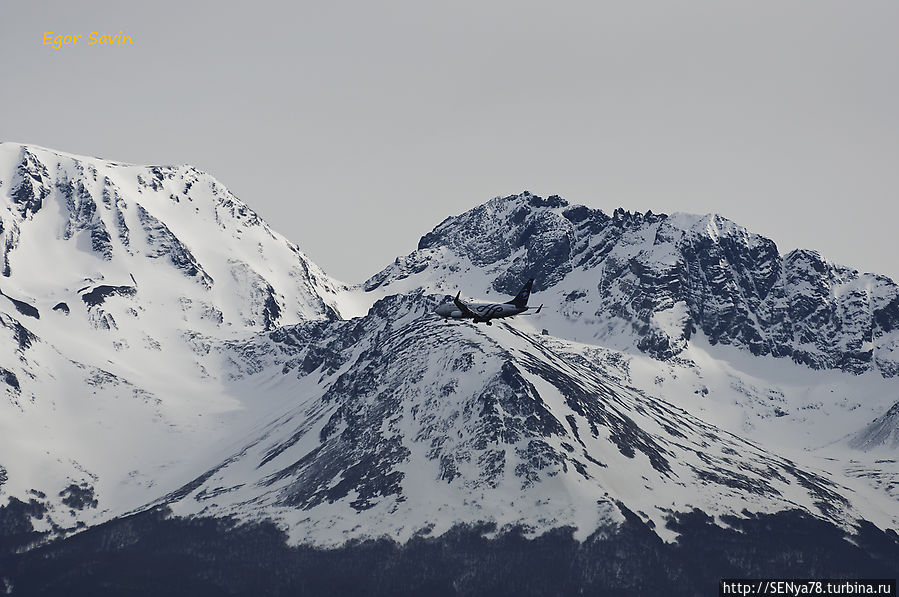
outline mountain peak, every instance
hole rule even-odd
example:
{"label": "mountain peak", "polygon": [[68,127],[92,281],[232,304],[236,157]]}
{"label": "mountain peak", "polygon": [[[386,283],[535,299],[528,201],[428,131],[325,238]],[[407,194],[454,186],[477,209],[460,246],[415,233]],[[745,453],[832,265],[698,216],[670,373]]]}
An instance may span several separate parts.
{"label": "mountain peak", "polygon": [[[138,279],[139,302],[145,309],[156,303],[181,313],[201,329],[266,329],[278,323],[292,323],[306,318],[335,318],[340,284],[330,279],[292,243],[272,230],[258,215],[211,176],[191,166],[136,166],[67,154],[32,146],[6,143],[0,149],[0,264],[9,288],[40,303],[78,303],[79,290],[91,281],[130,286]],[[38,274],[52,269],[63,274],[52,278]]]}
{"label": "mountain peak", "polygon": [[[680,354],[698,330],[712,342],[735,345],[757,355],[785,356],[814,368],[835,368],[861,373],[873,368],[888,376],[899,374],[899,332],[890,322],[899,319],[899,288],[889,279],[829,264],[814,250],[797,250],[781,256],[774,242],[718,214],[652,214],[616,209],[611,215],[582,205],[571,205],[557,196],[545,199],[526,193],[493,199],[458,216],[448,218],[421,239],[417,250],[366,281],[364,288],[369,291],[423,287],[443,292],[466,279],[473,292],[513,295],[524,280],[535,277],[534,292],[543,292],[540,301],[560,306],[533,319],[571,340],[633,347],[662,359]],[[821,325],[834,332],[825,339],[820,338]]]}

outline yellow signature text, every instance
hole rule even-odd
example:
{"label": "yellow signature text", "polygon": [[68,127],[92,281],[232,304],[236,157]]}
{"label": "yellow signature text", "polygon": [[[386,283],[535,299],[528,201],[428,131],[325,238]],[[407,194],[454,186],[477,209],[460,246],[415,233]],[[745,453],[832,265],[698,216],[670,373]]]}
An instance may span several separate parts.
{"label": "yellow signature text", "polygon": [[[86,46],[105,46],[133,44],[131,36],[125,34],[123,30],[116,34],[102,34],[96,31],[88,33]],[[43,45],[58,49],[67,46],[75,47],[85,36],[80,34],[55,34],[51,31],[46,31],[43,37]]]}

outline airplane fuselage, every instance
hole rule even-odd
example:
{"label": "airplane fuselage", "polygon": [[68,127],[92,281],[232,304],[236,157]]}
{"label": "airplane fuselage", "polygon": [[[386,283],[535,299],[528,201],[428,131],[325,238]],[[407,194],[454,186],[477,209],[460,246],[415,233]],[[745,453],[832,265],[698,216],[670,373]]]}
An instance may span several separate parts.
{"label": "airplane fuselage", "polygon": [[473,319],[477,322],[489,322],[489,320],[513,316],[528,310],[528,307],[521,308],[510,304],[500,303],[464,303],[471,313],[462,312],[454,303],[448,303],[437,307],[436,313],[445,318],[453,318],[460,319],[469,318]]}

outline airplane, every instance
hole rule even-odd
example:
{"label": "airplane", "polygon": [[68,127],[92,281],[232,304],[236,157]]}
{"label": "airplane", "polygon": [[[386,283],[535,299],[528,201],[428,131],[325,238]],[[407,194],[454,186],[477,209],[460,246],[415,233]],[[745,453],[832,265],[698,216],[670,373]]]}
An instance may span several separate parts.
{"label": "airplane", "polygon": [[[505,303],[496,304],[486,303],[466,303],[460,299],[460,293],[454,298],[453,303],[446,303],[436,308],[434,312],[446,319],[451,318],[458,319],[471,318],[476,323],[484,322],[488,325],[492,325],[491,319],[511,317],[525,312],[532,308],[527,305],[534,279],[530,279],[518,293],[514,299]],[[541,304],[534,313],[539,313],[543,305]]]}

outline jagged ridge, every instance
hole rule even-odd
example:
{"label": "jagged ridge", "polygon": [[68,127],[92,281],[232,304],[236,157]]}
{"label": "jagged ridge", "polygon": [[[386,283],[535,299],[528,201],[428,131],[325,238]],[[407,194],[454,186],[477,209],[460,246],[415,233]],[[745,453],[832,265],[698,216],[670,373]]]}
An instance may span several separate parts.
{"label": "jagged ridge", "polygon": [[[456,284],[475,268],[483,272],[491,290],[513,295],[522,279],[536,277],[535,290],[547,292],[538,300],[558,305],[568,325],[558,334],[600,344],[614,342],[616,334],[627,333],[635,346],[661,360],[680,354],[697,329],[706,335],[710,343],[736,345],[754,354],[787,357],[816,369],[840,369],[858,374],[874,368],[886,376],[899,375],[899,287],[888,278],[828,263],[815,251],[797,250],[781,256],[774,242],[716,215],[702,217],[617,211],[611,215],[583,206],[572,206],[556,195],[546,199],[526,193],[492,200],[461,215],[448,218],[420,240],[418,250],[366,281],[365,290],[423,287],[439,289]],[[568,332],[574,323],[580,330]]]}

